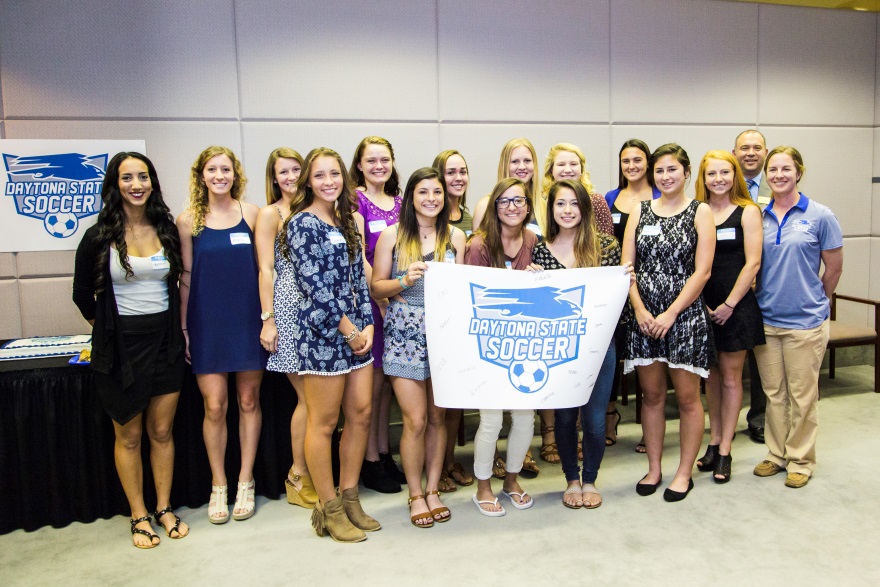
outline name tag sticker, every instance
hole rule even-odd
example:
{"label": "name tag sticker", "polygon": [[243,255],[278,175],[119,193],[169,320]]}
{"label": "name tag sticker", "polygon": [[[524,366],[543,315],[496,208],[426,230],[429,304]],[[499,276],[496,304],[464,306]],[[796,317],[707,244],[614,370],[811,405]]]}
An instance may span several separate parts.
{"label": "name tag sticker", "polygon": [[334,245],[344,244],[345,240],[344,236],[339,232],[334,231],[329,233],[328,234],[329,241]]}
{"label": "name tag sticker", "polygon": [[621,213],[612,213],[612,217],[614,225],[615,224],[620,224],[621,218]]}
{"label": "name tag sticker", "polygon": [[771,200],[771,198],[767,196],[759,196],[757,199],[757,203],[762,206],[765,206],[769,204]]}
{"label": "name tag sticker", "polygon": [[251,243],[250,237],[248,233],[240,233],[230,233],[230,240],[232,245],[249,244]]}
{"label": "name tag sticker", "polygon": [[801,219],[794,222],[792,228],[795,231],[802,232],[806,232],[810,229],[811,225],[810,221],[805,219]]}
{"label": "name tag sticker", "polygon": [[725,228],[721,229],[716,229],[716,239],[720,241],[723,240],[735,240],[736,233],[735,232],[735,228]]}
{"label": "name tag sticker", "polygon": [[170,269],[170,263],[164,255],[157,255],[150,258],[152,265],[152,269]]}
{"label": "name tag sticker", "polygon": [[642,236],[657,236],[661,234],[661,229],[660,225],[645,225],[642,230]]}
{"label": "name tag sticker", "polygon": [[372,233],[378,233],[387,228],[387,224],[386,220],[382,219],[375,219],[377,220],[372,220],[368,223],[369,231]]}

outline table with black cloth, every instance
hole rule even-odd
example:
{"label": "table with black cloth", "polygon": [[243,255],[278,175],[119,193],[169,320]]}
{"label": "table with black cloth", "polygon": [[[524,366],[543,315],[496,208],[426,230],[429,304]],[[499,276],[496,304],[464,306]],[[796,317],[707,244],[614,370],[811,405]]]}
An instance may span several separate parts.
{"label": "table with black cloth", "polygon": [[[75,521],[88,522],[117,515],[130,515],[130,510],[115,469],[113,426],[91,385],[91,373],[88,367],[66,365],[69,357],[0,363],[0,535],[19,529],[31,531],[46,525],[62,527]],[[207,503],[211,489],[211,474],[202,434],[204,407],[194,376],[187,370],[174,424],[174,436],[176,453],[171,500],[172,507],[201,507]],[[263,421],[254,472],[257,494],[277,500],[284,491],[284,481],[291,463],[290,421],[297,397],[284,374],[267,372],[263,379],[260,397]],[[234,499],[240,460],[238,437],[238,410],[232,374],[229,381],[230,397],[227,419],[229,440],[226,453],[226,467],[230,488],[230,498]],[[157,505],[149,459],[149,440],[145,432],[142,441],[144,469],[144,496],[149,511]]]}

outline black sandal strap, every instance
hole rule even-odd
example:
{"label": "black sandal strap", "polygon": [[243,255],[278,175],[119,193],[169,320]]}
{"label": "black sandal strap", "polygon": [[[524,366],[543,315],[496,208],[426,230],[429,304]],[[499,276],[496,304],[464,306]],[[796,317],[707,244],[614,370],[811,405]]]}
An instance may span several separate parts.
{"label": "black sandal strap", "polygon": [[148,515],[137,519],[130,519],[131,529],[131,535],[140,534],[145,536],[149,538],[151,543],[153,543],[154,539],[159,539],[159,536],[156,534],[140,528],[137,528],[136,525],[143,522],[152,522],[151,517]]}
{"label": "black sandal strap", "polygon": [[170,506],[160,511],[154,512],[153,517],[154,515],[156,522],[162,525],[160,518],[165,515],[170,513],[175,518],[175,522],[173,526],[170,530],[166,529],[166,534],[169,538],[173,538],[171,535],[172,532],[177,532],[179,538],[182,536],[179,530],[179,526],[181,522],[181,520],[174,512]]}

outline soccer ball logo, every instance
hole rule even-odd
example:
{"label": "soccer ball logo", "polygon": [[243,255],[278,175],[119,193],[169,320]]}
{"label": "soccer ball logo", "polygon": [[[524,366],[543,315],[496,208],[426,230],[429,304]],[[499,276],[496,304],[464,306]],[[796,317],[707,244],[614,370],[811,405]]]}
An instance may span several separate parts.
{"label": "soccer ball logo", "polygon": [[540,360],[535,361],[529,360],[512,362],[509,367],[509,378],[513,386],[518,390],[524,393],[534,393],[538,391],[546,384],[548,377],[548,368],[545,362]]}
{"label": "soccer ball logo", "polygon": [[74,213],[67,212],[58,212],[47,214],[44,219],[44,225],[47,232],[51,235],[57,238],[66,238],[74,234],[78,227],[78,220]]}

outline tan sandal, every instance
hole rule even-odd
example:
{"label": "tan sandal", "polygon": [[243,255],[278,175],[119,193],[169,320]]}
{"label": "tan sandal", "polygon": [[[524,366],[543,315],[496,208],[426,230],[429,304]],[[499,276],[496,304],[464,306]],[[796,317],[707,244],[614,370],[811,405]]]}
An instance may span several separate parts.
{"label": "tan sandal", "polygon": [[449,493],[457,491],[457,485],[450,479],[448,474],[446,471],[442,471],[438,484],[439,491],[445,493]]}
{"label": "tan sandal", "polygon": [[453,479],[458,485],[465,486],[469,486],[473,484],[474,480],[473,476],[467,473],[461,463],[455,462],[451,467],[446,470],[447,475]]}
{"label": "tan sandal", "polygon": [[[582,486],[582,493],[584,497],[583,502],[583,507],[586,509],[593,509],[597,508],[602,505],[602,499],[601,495],[596,488],[594,484],[590,483],[584,483]],[[593,503],[588,501],[586,496],[591,494],[599,497],[598,502]]]}
{"label": "tan sandal", "polygon": [[[574,484],[567,487],[563,494],[563,505],[571,509],[580,509],[583,505],[583,493],[580,484]],[[573,494],[581,495],[580,501],[573,504],[565,501],[565,496],[568,495],[575,495]]]}
{"label": "tan sandal", "polygon": [[493,462],[492,471],[492,475],[496,478],[504,480],[506,476],[506,464],[503,458],[499,456],[496,456]]}
{"label": "tan sandal", "polygon": [[229,521],[228,504],[228,485],[217,486],[212,484],[212,490],[208,507],[208,513],[209,521],[213,524],[223,524]]}
{"label": "tan sandal", "polygon": [[[449,508],[444,505],[438,508],[430,509],[430,513],[435,521],[435,522],[442,523],[449,521],[451,518],[451,512]],[[437,495],[439,500],[440,491],[433,490],[431,491],[427,491],[427,496],[433,495]],[[427,506],[427,500],[426,503]]]}
{"label": "tan sandal", "polygon": [[[255,482],[253,479],[248,482],[239,482],[237,488],[237,493],[232,516],[234,520],[239,521],[248,519],[255,514]],[[235,510],[243,510],[238,512]]]}
{"label": "tan sandal", "polygon": [[[421,514],[411,515],[411,521],[412,525],[418,528],[429,528],[433,526],[434,522],[433,514],[429,511]],[[412,503],[419,500],[425,500],[426,506],[427,507],[426,495],[416,495],[408,498],[408,506],[411,507]]]}
{"label": "tan sandal", "polygon": [[554,426],[546,425],[541,425],[542,444],[540,452],[540,458],[546,462],[553,464],[561,462],[560,461],[556,442],[547,442],[543,440],[547,435],[554,432],[555,428]]}

